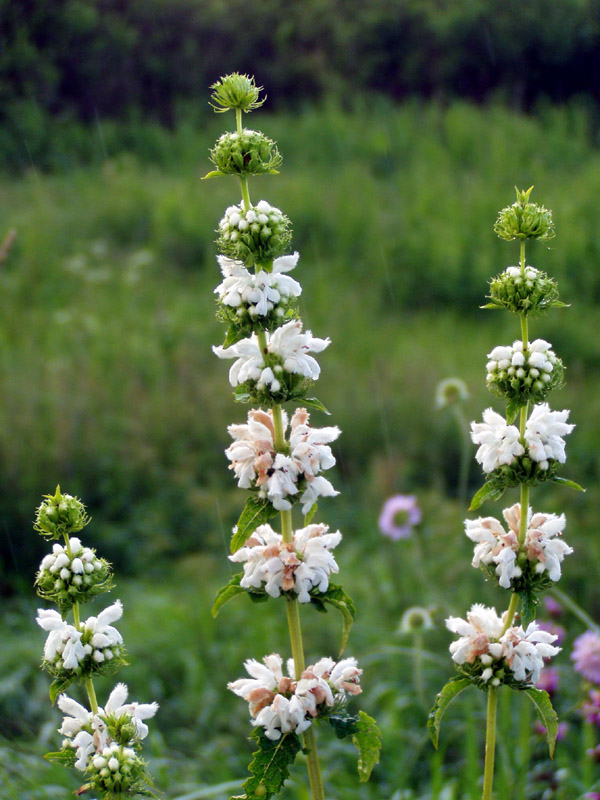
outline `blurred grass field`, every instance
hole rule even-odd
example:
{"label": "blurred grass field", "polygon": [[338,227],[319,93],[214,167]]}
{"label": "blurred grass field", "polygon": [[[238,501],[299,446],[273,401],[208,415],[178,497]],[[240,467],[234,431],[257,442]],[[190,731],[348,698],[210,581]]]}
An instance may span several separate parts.
{"label": "blurred grass field", "polygon": [[[452,374],[465,380],[471,392],[465,413],[473,420],[493,401],[484,388],[486,352],[518,336],[517,320],[482,310],[489,278],[517,259],[517,245],[502,243],[491,232],[498,209],[513,202],[514,188],[535,185],[533,198],[554,210],[557,239],[528,248],[528,262],[556,277],[569,308],[532,322],[532,335],[550,340],[567,367],[567,386],[551,400],[555,408],[569,408],[577,428],[569,438],[565,475],[588,487],[585,496],[544,487],[534,491],[533,506],[568,515],[567,540],[576,551],[565,563],[563,589],[600,620],[598,521],[600,429],[600,311],[600,152],[586,113],[578,107],[548,108],[529,118],[498,107],[409,103],[399,107],[376,100],[345,111],[334,105],[277,116],[262,114],[251,122],[277,140],[284,159],[282,175],[252,181],[251,196],[277,205],[292,219],[305,326],[332,339],[316,390],[344,434],[334,447],[338,462],[332,481],[343,494],[321,504],[320,517],[345,535],[339,550],[340,579],[360,610],[348,648],[365,669],[363,708],[379,719],[385,739],[382,763],[366,788],[355,783],[352,747],[322,734],[326,778],[330,798],[476,799],[481,753],[482,697],[465,695],[447,715],[440,755],[428,744],[424,721],[435,694],[452,672],[443,620],[450,613],[463,615],[473,601],[503,606],[505,597],[470,567],[471,548],[462,531],[466,509],[456,494],[461,441],[452,416],[434,408],[435,385]],[[0,783],[2,800],[50,800],[77,788],[77,779],[41,761],[40,754],[57,746],[59,715],[46,701],[48,680],[37,668],[44,636],[33,624],[32,576],[47,546],[30,530],[35,506],[57,484],[86,501],[93,518],[85,539],[114,563],[132,666],[120,675],[136,698],[161,702],[147,751],[159,787],[171,800],[200,798],[208,787],[244,778],[250,753],[245,705],[225,691],[225,682],[241,676],[243,660],[281,649],[288,636],[276,603],[258,609],[238,598],[213,622],[208,613],[214,593],[233,571],[226,559],[228,537],[244,500],[226,467],[227,424],[244,419],[247,408],[233,403],[225,366],[210,351],[224,336],[214,317],[213,289],[219,281],[213,232],[224,208],[240,199],[234,180],[199,181],[224,117],[201,126],[183,125],[172,134],[141,126],[128,155],[99,130],[89,136],[98,163],[49,175],[35,170],[0,182],[1,234],[14,228],[18,238],[0,270],[0,471],[5,489],[0,496],[0,583],[6,611],[0,624]],[[568,646],[583,624],[569,616],[558,706],[571,725],[551,771],[569,770],[552,795],[519,780],[528,748],[543,749],[541,740],[529,736],[532,719],[520,703],[502,713],[498,797],[533,798],[572,800],[588,788],[576,704],[579,687],[569,665]],[[413,541],[389,543],[377,531],[377,516],[385,498],[395,492],[417,494],[425,519]],[[396,633],[401,613],[412,605],[432,606],[437,628],[425,635],[422,690],[417,686],[415,641]],[[320,655],[339,634],[339,621],[331,612],[317,632],[308,609],[303,611],[308,654]],[[307,796],[300,764],[286,795],[301,800]],[[469,488],[476,490],[482,479],[473,460]],[[315,411],[314,425],[329,424]]]}

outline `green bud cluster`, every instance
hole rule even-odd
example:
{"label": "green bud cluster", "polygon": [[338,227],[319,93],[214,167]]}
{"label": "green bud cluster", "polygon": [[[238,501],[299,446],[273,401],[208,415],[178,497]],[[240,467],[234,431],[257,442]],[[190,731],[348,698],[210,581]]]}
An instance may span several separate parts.
{"label": "green bud cluster", "polygon": [[[229,329],[223,346],[227,347],[245,338],[249,338],[256,331],[256,316],[249,313],[248,309],[243,306],[234,308],[217,300],[217,309],[216,316],[217,320],[227,324]],[[296,298],[292,297],[278,303],[276,307],[267,314],[260,317],[260,326],[264,331],[272,332],[284,324],[299,317]]]}
{"label": "green bud cluster", "polygon": [[89,523],[91,518],[87,515],[84,505],[79,499],[68,494],[62,494],[58,485],[54,495],[45,495],[44,500],[37,509],[35,518],[34,529],[48,540],[59,539],[72,533],[79,531]]}
{"label": "green bud cluster", "polygon": [[241,261],[248,267],[267,263],[287,252],[291,243],[291,222],[282,212],[265,201],[260,201],[257,205],[245,210],[243,203],[238,206],[230,206],[219,223],[217,245],[223,254],[233,259]]}
{"label": "green bud cluster", "polygon": [[35,579],[36,592],[40,597],[57,605],[63,617],[77,603],[83,603],[113,588],[112,571],[109,563],[104,559],[97,556],[95,550],[82,546],[80,541],[73,536],[68,546],[54,545],[53,552],[44,558]]}
{"label": "green bud cluster", "polygon": [[[531,598],[530,602],[536,603],[535,596],[553,586],[553,582],[548,576],[547,571],[541,572],[536,571],[536,566],[539,562],[531,561],[527,556],[526,552],[520,551],[518,558],[518,564],[521,570],[521,576],[513,576],[510,582],[512,591],[517,593],[524,597]],[[496,564],[482,564],[481,569],[488,578],[499,586],[499,577],[496,572]]]}
{"label": "green bud cluster", "polygon": [[270,407],[274,404],[279,404],[291,401],[308,401],[307,394],[314,381],[299,374],[286,371],[282,368],[283,359],[270,352],[265,358],[265,366],[271,367],[279,385],[273,388],[273,384],[265,385],[253,380],[247,380],[236,387],[234,394],[237,402],[250,403]]}
{"label": "green bud cluster", "polygon": [[511,464],[503,465],[489,474],[486,484],[500,492],[508,488],[514,488],[522,485],[531,486],[536,486],[553,479],[558,471],[560,464],[557,460],[551,459],[547,462],[548,466],[544,469],[540,462],[535,461],[526,454],[516,458]]}
{"label": "green bud cluster", "polygon": [[535,239],[548,240],[555,236],[552,218],[552,212],[544,207],[529,201],[533,186],[525,191],[516,190],[517,198],[516,202],[500,211],[494,227],[495,233],[501,238],[507,240],[537,238]]}
{"label": "green bud cluster", "polygon": [[103,749],[102,753],[92,758],[86,770],[87,783],[85,789],[102,794],[103,800],[111,800],[115,797],[135,796],[142,792],[145,796],[149,796],[148,785],[147,765],[138,755],[133,748],[121,746],[114,743]]}
{"label": "green bud cluster", "polygon": [[210,158],[217,170],[208,174],[206,178],[220,175],[245,175],[276,174],[283,161],[274,141],[262,133],[253,130],[245,129],[240,132],[226,132],[217,141],[214,148],[210,152]]}
{"label": "green bud cluster", "polygon": [[[457,672],[461,675],[467,678],[482,691],[487,692],[491,687],[496,686],[505,685],[516,690],[528,688],[532,685],[529,681],[522,682],[515,679],[513,671],[506,664],[504,659],[495,659],[491,661],[489,665],[485,665],[478,657],[472,664],[465,663],[457,667]],[[482,677],[483,672],[488,669],[492,669],[492,676],[485,680]]]}
{"label": "green bud cluster", "polygon": [[263,99],[258,100],[259,95],[263,88],[256,86],[254,78],[245,74],[235,72],[223,77],[212,85],[211,105],[217,113],[223,113],[231,109],[249,112],[258,108],[266,101],[266,95]]}
{"label": "green bud cluster", "polygon": [[[98,676],[109,676],[114,674],[122,667],[128,664],[125,658],[125,647],[120,644],[113,645],[109,648],[94,648],[89,644],[93,634],[84,630],[81,640],[86,651],[86,657],[81,660],[75,669],[64,669],[62,655],[58,652],[53,662],[43,658],[41,667],[54,679],[56,687],[60,686],[60,691],[64,691],[73,681]],[[94,654],[102,652],[103,661],[97,661]]]}
{"label": "green bud cluster", "polygon": [[565,307],[565,304],[559,301],[559,293],[557,283],[545,273],[530,266],[525,267],[523,273],[519,267],[512,266],[490,281],[490,302],[485,308],[503,308],[515,314],[539,315],[552,307]]}

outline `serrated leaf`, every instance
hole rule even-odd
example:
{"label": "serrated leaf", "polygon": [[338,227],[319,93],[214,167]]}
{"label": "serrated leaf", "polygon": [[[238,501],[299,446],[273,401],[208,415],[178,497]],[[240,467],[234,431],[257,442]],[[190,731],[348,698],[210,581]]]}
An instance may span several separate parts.
{"label": "serrated leaf", "polygon": [[242,577],[242,573],[240,573],[233,576],[228,583],[217,591],[211,611],[213,618],[217,616],[221,607],[233,597],[246,592],[246,590],[239,585]]}
{"label": "serrated leaf", "polygon": [[230,800],[268,800],[275,794],[280,792],[289,775],[289,770],[302,746],[299,738],[296,734],[290,733],[283,735],[278,741],[273,741],[267,738],[261,729],[255,728],[250,738],[257,741],[259,749],[253,754],[253,758],[248,768],[252,776],[243,783],[244,795],[234,797]]}
{"label": "serrated leaf", "polygon": [[553,758],[556,740],[558,732],[558,718],[547,692],[533,687],[531,687],[523,690],[534,705],[538,714],[539,719],[546,730],[546,736],[548,744],[550,757]]}
{"label": "serrated leaf", "polygon": [[225,348],[227,348],[240,341],[246,337],[244,332],[240,329],[233,325],[228,328],[225,339],[222,346]]}
{"label": "serrated leaf", "polygon": [[555,483],[581,492],[586,492],[586,490],[577,483],[573,481],[556,476],[551,480]]}
{"label": "serrated leaf", "polygon": [[506,421],[508,425],[512,425],[516,418],[522,405],[517,400],[511,400],[508,404],[506,410]]}
{"label": "serrated leaf", "polygon": [[373,769],[379,761],[382,737],[381,732],[374,719],[369,716],[364,712],[360,710],[356,733],[353,734],[352,740],[359,753],[358,766],[359,781],[364,782],[368,781]]}
{"label": "serrated leaf", "polygon": [[473,497],[468,511],[475,511],[487,500],[496,500],[501,498],[505,490],[498,489],[492,482],[486,482],[476,493]]}
{"label": "serrated leaf", "polygon": [[302,400],[303,404],[320,411],[330,416],[330,413],[323,403],[319,399],[315,397],[303,397]]}
{"label": "serrated leaf", "polygon": [[328,720],[334,731],[337,738],[342,739],[348,736],[356,734],[358,730],[359,716],[343,716],[335,714],[329,716]]}
{"label": "serrated leaf", "polygon": [[342,655],[346,647],[351,629],[355,618],[355,608],[353,600],[344,590],[341,586],[330,583],[326,592],[320,592],[314,589],[311,593],[311,603],[316,607],[318,611],[326,611],[325,604],[329,604],[338,610],[342,617],[342,633],[341,648],[338,657]]}
{"label": "serrated leaf", "polygon": [[525,593],[521,595],[522,601],[520,611],[520,623],[525,629],[536,618],[537,608],[539,604],[539,600],[531,593]]}
{"label": "serrated leaf", "polygon": [[55,678],[50,685],[49,694],[51,702],[54,705],[58,696],[66,690],[72,682],[74,678]]}
{"label": "serrated leaf", "polygon": [[304,527],[309,525],[313,519],[318,509],[318,503],[315,502],[311,507],[308,512],[308,513],[304,515]]}
{"label": "serrated leaf", "polygon": [[231,551],[233,553],[240,549],[258,526],[266,523],[270,519],[279,513],[266,498],[250,497],[247,500],[239,519],[230,543]]}
{"label": "serrated leaf", "polygon": [[60,751],[47,753],[44,755],[44,759],[53,763],[58,763],[66,767],[71,767],[75,764],[77,757],[75,750],[71,749],[65,749]]}
{"label": "serrated leaf", "polygon": [[443,716],[451,703],[471,682],[468,678],[455,677],[449,680],[436,697],[435,703],[429,715],[427,725],[428,729],[433,745],[437,749],[438,745],[441,722]]}

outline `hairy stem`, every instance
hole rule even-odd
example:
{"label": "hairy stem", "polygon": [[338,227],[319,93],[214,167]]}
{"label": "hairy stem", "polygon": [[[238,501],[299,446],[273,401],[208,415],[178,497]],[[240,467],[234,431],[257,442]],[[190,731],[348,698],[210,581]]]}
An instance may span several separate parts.
{"label": "hairy stem", "polygon": [[484,776],[482,800],[492,800],[492,791],[494,772],[496,733],[496,724],[498,693],[498,687],[492,686],[488,692],[486,735]]}

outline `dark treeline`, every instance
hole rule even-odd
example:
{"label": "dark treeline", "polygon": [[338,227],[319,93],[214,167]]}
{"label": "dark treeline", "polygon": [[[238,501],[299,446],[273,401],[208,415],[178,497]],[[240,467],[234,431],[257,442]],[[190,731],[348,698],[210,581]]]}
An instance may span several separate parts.
{"label": "dark treeline", "polygon": [[266,84],[279,105],[333,94],[343,97],[352,92],[378,90],[400,100],[408,95],[469,98],[479,102],[498,94],[514,107],[527,109],[541,97],[560,103],[577,94],[600,99],[600,0],[383,0],[252,0],[45,0],[0,0],[0,120],[17,134],[33,103],[37,114],[66,115],[77,119],[150,117],[170,126],[176,122],[180,101],[193,100],[204,103],[207,85],[229,70],[250,72]]}

